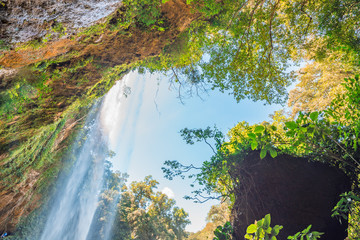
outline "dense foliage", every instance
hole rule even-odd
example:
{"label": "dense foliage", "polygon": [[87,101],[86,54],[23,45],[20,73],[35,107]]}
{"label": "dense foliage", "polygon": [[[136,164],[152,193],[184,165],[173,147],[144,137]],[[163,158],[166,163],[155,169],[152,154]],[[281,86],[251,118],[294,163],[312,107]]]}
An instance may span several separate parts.
{"label": "dense foliage", "polygon": [[[357,186],[360,167],[359,161],[360,153],[359,149],[360,109],[360,85],[359,76],[352,78],[345,79],[344,88],[346,92],[338,95],[324,111],[300,113],[293,119],[287,118],[279,112],[273,114],[273,122],[264,122],[260,124],[250,125],[245,122],[238,123],[229,133],[230,141],[224,142],[222,134],[216,129],[183,129],[182,134],[187,143],[192,144],[196,141],[203,141],[209,145],[211,137],[215,143],[213,158],[204,162],[201,168],[190,166],[185,166],[176,161],[167,161],[163,169],[166,177],[171,178],[178,175],[185,177],[183,173],[193,168],[201,171],[196,174],[189,175],[190,178],[195,178],[203,188],[193,191],[193,197],[188,197],[196,200],[214,198],[204,196],[205,193],[210,194],[216,193],[223,197],[229,197],[234,200],[232,185],[237,180],[233,178],[232,169],[235,169],[240,159],[244,158],[250,150],[259,150],[261,159],[270,154],[273,158],[282,153],[305,157],[335,166],[343,170],[355,182],[353,196],[353,201],[342,200],[334,211],[338,215],[345,217],[351,212],[355,214],[359,192]],[[356,214],[351,222],[357,222]],[[357,232],[357,226],[352,231]]]}
{"label": "dense foliage", "polygon": [[155,192],[158,182],[150,176],[145,177],[144,181],[136,182],[132,182],[128,187],[125,182],[128,176],[123,174],[110,172],[108,182],[106,188],[102,193],[96,215],[97,221],[93,222],[92,227],[93,234],[88,239],[107,239],[105,233],[110,232],[105,229],[111,227],[111,239],[133,239],[150,240],[154,239],[171,240],[177,240],[184,239],[187,235],[185,228],[190,222],[188,219],[188,214],[183,209],[176,206],[174,201],[161,192]]}
{"label": "dense foliage", "polygon": [[[272,121],[253,125],[242,121],[229,132],[230,141],[224,142],[224,136],[216,129],[183,129],[181,133],[187,143],[192,144],[197,141],[203,141],[210,146],[214,154],[209,161],[205,161],[201,167],[191,165],[185,166],[176,161],[166,161],[163,169],[165,176],[171,179],[175,176],[185,177],[184,173],[194,169],[199,172],[188,175],[199,183],[200,188],[193,191],[193,195],[187,198],[200,202],[215,198],[228,197],[234,201],[232,170],[249,151],[258,150],[262,159],[268,154],[274,157],[282,153],[309,158],[335,166],[343,170],[354,182],[353,196],[358,196],[358,179],[360,167],[359,134],[360,91],[359,70],[359,4],[355,1],[307,1],[303,0],[285,1],[258,0],[248,1],[234,1],[188,1],[203,14],[203,22],[197,22],[189,32],[184,50],[197,49],[196,54],[205,54],[203,58],[189,58],[192,64],[185,66],[173,64],[169,67],[175,76],[175,81],[192,83],[197,82],[208,82],[213,89],[218,88],[222,91],[229,91],[238,101],[244,98],[256,100],[264,100],[269,103],[282,102],[286,98],[285,87],[297,78],[298,83],[295,89],[291,91],[288,104],[291,108],[292,116],[288,116],[282,112],[275,112]],[[344,209],[342,216],[357,212],[357,200],[348,202],[344,201],[338,204],[338,210]],[[293,63],[302,63],[298,73],[288,71]],[[304,232],[295,235],[293,239],[308,234]],[[349,225],[357,221],[356,215],[352,214],[353,219]],[[357,237],[351,234],[356,228],[349,229],[350,237]],[[191,75],[185,69],[190,69]]]}
{"label": "dense foliage", "polygon": [[[276,225],[272,227],[270,226],[271,222],[271,217],[268,213],[265,217],[248,226],[246,232],[245,239],[254,240],[277,240],[277,236],[283,227],[284,226]],[[321,237],[322,233],[315,231],[310,231],[312,226],[310,224],[308,227],[300,232],[297,233],[292,236],[288,236],[287,240],[288,239],[293,240],[315,240]]]}
{"label": "dense foliage", "polygon": [[[299,0],[291,1],[259,0],[241,0],[233,1],[226,0],[222,1],[187,1],[191,6],[202,14],[189,30],[182,44],[183,56],[172,56],[172,52],[165,51],[162,55],[144,63],[152,70],[169,70],[180,89],[188,85],[197,86],[202,90],[204,82],[208,84],[210,88],[228,92],[233,95],[237,101],[246,98],[257,100],[263,100],[268,103],[281,103],[286,99],[286,87],[297,77],[288,70],[290,66],[304,60],[317,61],[320,66],[328,63],[332,65],[339,65],[339,60],[351,63],[351,69],[345,64],[341,63],[342,68],[335,70],[340,72],[358,69],[357,53],[359,40],[358,31],[359,21],[357,17],[359,6],[355,1],[315,1]],[[327,78],[320,75],[320,79]]]}
{"label": "dense foliage", "polygon": [[[190,234],[187,240],[194,240],[213,239],[215,236],[214,231],[219,227],[223,228],[223,225],[230,221],[230,207],[229,203],[225,201],[217,205],[213,205],[209,211],[206,218],[207,222],[206,226],[201,230],[195,233]],[[225,229],[229,230],[229,229],[225,227]]]}
{"label": "dense foliage", "polygon": [[160,31],[164,31],[164,28],[159,25],[163,25],[164,22],[161,17],[161,13],[160,8],[161,4],[166,2],[169,0],[125,0],[121,2],[126,9],[123,20],[118,23],[122,26],[129,26],[132,24],[136,24],[145,29],[150,27],[155,28]]}
{"label": "dense foliage", "polygon": [[[201,184],[206,186],[208,192],[214,191],[224,195],[224,193],[229,193],[229,181],[232,182],[228,174],[234,164],[232,155],[243,156],[250,150],[260,150],[260,157],[263,158],[268,154],[275,158],[279,153],[284,153],[296,156],[305,156],[315,160],[325,162],[338,167],[343,170],[356,180],[360,165],[358,161],[359,157],[359,136],[360,122],[359,118],[360,110],[360,84],[358,76],[345,80],[344,88],[347,89],[345,93],[337,96],[326,110],[318,112],[304,113],[298,114],[296,118],[292,120],[286,117],[279,112],[273,114],[273,122],[264,122],[260,124],[250,125],[245,122],[238,123],[229,133],[230,141],[224,142],[223,136],[216,128],[212,130],[208,128],[204,130],[200,129],[183,129],[182,134],[187,143],[193,144],[196,141],[205,141],[207,144],[211,138],[215,139],[214,155],[210,161],[205,161],[200,169],[202,172],[195,176]],[[182,175],[186,167],[175,161],[168,161],[164,164],[172,167],[173,171],[165,167],[163,169],[166,174],[166,177],[171,178],[177,175]]]}
{"label": "dense foliage", "polygon": [[[346,218],[350,212],[350,224],[358,221],[359,211],[358,195],[360,160],[359,142],[360,118],[360,84],[358,75],[360,65],[359,56],[360,45],[359,28],[360,3],[354,0],[322,0],[318,1],[298,0],[287,1],[283,0],[188,0],[187,4],[195,11],[196,19],[188,30],[182,33],[176,41],[168,45],[161,54],[137,63],[138,68],[165,72],[171,75],[171,84],[179,89],[179,96],[198,94],[209,89],[215,89],[232,94],[237,101],[246,98],[272,103],[284,103],[287,97],[286,88],[295,80],[299,81],[297,88],[290,93],[289,105],[293,111],[292,119],[279,112],[274,114],[273,121],[252,125],[242,121],[229,132],[230,141],[226,142],[223,134],[216,129],[183,129],[181,133],[188,144],[203,141],[211,147],[215,155],[200,167],[185,166],[176,161],[167,161],[164,171],[169,179],[195,168],[199,173],[189,175],[201,185],[190,198],[200,202],[213,198],[228,198],[233,201],[233,179],[230,173],[236,162],[234,156],[241,160],[250,150],[258,150],[262,159],[268,154],[274,157],[282,153],[308,157],[340,168],[354,180],[354,191],[345,196],[353,196],[351,201],[341,200],[334,210],[334,215]],[[87,107],[92,100],[103,95],[119,77],[134,65],[123,65],[107,67],[97,59],[73,51],[67,55],[33,64],[9,82],[4,83],[0,93],[0,121],[7,126],[0,129],[2,143],[0,147],[1,153],[13,149],[0,164],[5,168],[0,173],[5,190],[25,180],[31,169],[35,169],[43,174],[36,188],[41,189],[50,179],[54,179],[60,168],[60,156],[55,156],[54,147],[55,141],[69,119],[79,122]],[[181,239],[185,237],[184,227],[188,224],[187,214],[165,195],[155,191],[158,183],[149,176],[142,182],[134,182],[128,188],[123,182],[124,176],[111,172],[108,184],[101,197],[100,207],[97,212],[98,220],[94,227],[99,230],[93,239],[102,239],[107,220],[115,218],[114,239]],[[146,31],[165,31],[168,26],[160,8],[165,0],[124,0],[121,8],[103,24],[93,26],[77,36],[85,43],[95,44],[105,30],[120,35],[134,27]],[[65,97],[55,94],[51,84],[58,81],[67,86],[70,80],[77,87],[86,89]],[[101,73],[102,79],[90,85],[89,80],[95,70]],[[224,226],[219,229],[217,237],[229,235],[230,228]],[[305,66],[297,73],[290,71],[290,67],[305,62]],[[60,24],[55,24],[53,30],[62,35],[65,30]],[[358,231],[355,226],[349,231],[356,238]],[[307,236],[310,228],[296,236]],[[45,44],[52,36],[47,36],[40,43]],[[265,231],[270,223],[265,216]],[[72,106],[67,112],[61,109]],[[56,114],[62,117],[54,120]],[[93,70],[89,75],[87,69]]]}

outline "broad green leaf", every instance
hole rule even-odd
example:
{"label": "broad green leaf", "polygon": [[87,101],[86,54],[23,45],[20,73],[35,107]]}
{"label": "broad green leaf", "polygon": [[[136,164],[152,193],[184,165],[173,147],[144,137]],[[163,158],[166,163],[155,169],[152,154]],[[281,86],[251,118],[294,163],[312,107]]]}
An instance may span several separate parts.
{"label": "broad green leaf", "polygon": [[256,226],[258,225],[252,224],[247,227],[247,232],[246,230],[247,234],[255,233],[258,227]]}
{"label": "broad green leaf", "polygon": [[276,150],[272,148],[271,150],[270,148],[270,154],[272,158],[273,158],[277,157],[277,151]]}
{"label": "broad green leaf", "polygon": [[264,132],[265,128],[264,126],[260,125],[259,125],[255,127],[254,132],[256,133],[260,133]]}
{"label": "broad green leaf", "polygon": [[254,150],[257,148],[258,144],[256,141],[253,141],[251,144],[251,149]]}
{"label": "broad green leaf", "polygon": [[312,121],[316,121],[318,119],[319,113],[317,112],[314,112],[310,113],[310,118]]}
{"label": "broad green leaf", "polygon": [[270,225],[271,221],[271,217],[270,214],[267,214],[264,218],[264,224],[263,225],[266,230]]}
{"label": "broad green leaf", "polygon": [[285,122],[285,126],[289,129],[293,130],[297,128],[298,127],[298,123],[297,125],[294,121],[288,121],[290,122]]}
{"label": "broad green leaf", "polygon": [[267,151],[265,149],[261,149],[260,156],[261,159],[264,159],[266,157]]}
{"label": "broad green leaf", "polygon": [[256,135],[253,133],[248,133],[248,137],[255,140],[256,139]]}

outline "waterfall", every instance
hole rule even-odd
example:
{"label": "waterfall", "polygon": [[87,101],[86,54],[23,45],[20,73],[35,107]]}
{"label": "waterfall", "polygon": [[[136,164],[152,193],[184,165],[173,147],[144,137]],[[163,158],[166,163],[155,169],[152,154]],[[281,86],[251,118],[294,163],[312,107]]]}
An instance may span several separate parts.
{"label": "waterfall", "polygon": [[[76,160],[71,171],[66,177],[64,176],[58,181],[55,200],[51,209],[42,235],[41,240],[54,240],[61,239],[66,240],[81,239],[85,240],[97,206],[98,196],[101,190],[103,184],[104,166],[104,161],[106,157],[106,152],[104,152],[106,141],[105,137],[99,128],[99,117],[97,113],[91,113],[88,117],[85,127],[86,135],[81,139],[77,139],[76,144],[80,145],[77,153],[75,154]],[[97,104],[92,110],[96,112]]]}
{"label": "waterfall", "polygon": [[[43,232],[40,240],[86,240],[91,233],[90,228],[91,224],[93,223],[98,204],[99,197],[104,187],[105,181],[105,165],[106,161],[112,161],[109,157],[109,151],[118,146],[121,132],[124,131],[124,124],[130,101],[124,104],[127,100],[125,95],[130,93],[129,88],[125,85],[129,82],[130,78],[134,78],[134,73],[124,77],[123,81],[118,81],[104,98],[94,105],[87,118],[82,134],[80,134],[74,143],[72,156],[74,156],[74,163],[71,170],[58,179],[56,186],[56,193],[51,204]],[[109,238],[115,214],[111,214],[105,227],[104,239]],[[116,210],[116,203],[119,196],[115,196],[113,205],[110,209]],[[138,99],[135,104],[139,105]]]}

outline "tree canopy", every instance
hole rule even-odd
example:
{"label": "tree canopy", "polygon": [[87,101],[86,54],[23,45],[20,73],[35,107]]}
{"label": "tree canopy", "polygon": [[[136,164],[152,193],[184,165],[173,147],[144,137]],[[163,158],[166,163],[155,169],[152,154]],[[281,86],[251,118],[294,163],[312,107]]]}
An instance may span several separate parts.
{"label": "tree canopy", "polygon": [[107,186],[101,195],[99,206],[96,215],[97,221],[92,224],[93,234],[89,239],[106,239],[105,235],[108,222],[112,225],[110,233],[112,239],[132,239],[151,240],[155,239],[170,240],[177,240],[184,239],[187,235],[185,228],[190,222],[188,219],[188,214],[183,209],[176,206],[175,200],[171,199],[166,195],[160,192],[155,191],[159,183],[150,176],[146,176],[143,181],[133,182],[128,186],[124,183],[129,176],[115,172],[109,176]]}
{"label": "tree canopy", "polygon": [[[355,1],[340,0],[322,1],[296,0],[291,1],[275,0],[241,0],[203,1],[187,1],[191,6],[202,14],[180,41],[175,42],[175,46],[179,44],[183,52],[174,56],[174,48],[167,48],[160,57],[156,57],[144,63],[152,70],[169,70],[179,88],[189,85],[197,85],[203,88],[204,82],[211,88],[232,94],[237,101],[246,98],[254,100],[262,100],[268,103],[283,103],[286,99],[286,88],[296,79],[302,77],[290,72],[290,67],[303,61],[319,61],[330,58],[335,54],[344,61],[358,67],[359,31],[359,4]],[[340,59],[332,58],[335,63]],[[347,70],[337,69],[342,72]]]}

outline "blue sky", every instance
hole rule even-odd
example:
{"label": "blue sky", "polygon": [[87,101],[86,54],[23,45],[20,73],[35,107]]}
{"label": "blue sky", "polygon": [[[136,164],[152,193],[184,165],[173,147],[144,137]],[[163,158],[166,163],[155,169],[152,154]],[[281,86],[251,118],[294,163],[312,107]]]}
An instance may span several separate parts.
{"label": "blue sky", "polygon": [[184,195],[189,195],[192,190],[189,185],[191,181],[184,181],[179,178],[171,181],[164,179],[161,169],[165,160],[177,160],[185,164],[190,163],[200,166],[202,162],[209,159],[212,153],[211,149],[204,143],[198,143],[194,145],[187,145],[178,132],[184,128],[204,128],[215,125],[226,134],[237,122],[244,121],[255,123],[270,119],[268,115],[283,107],[279,105],[265,105],[261,102],[254,102],[247,100],[237,103],[232,96],[216,91],[210,91],[208,95],[202,95],[203,100],[197,97],[185,99],[185,104],[181,104],[177,96],[178,92],[169,90],[169,84],[166,77],[161,75],[139,74],[133,72],[124,78],[126,85],[131,88],[131,94],[126,98],[119,94],[120,89],[124,89],[125,85],[117,84],[118,91],[113,90],[109,92],[108,102],[121,98],[120,104],[114,104],[107,110],[104,128],[110,130],[111,148],[117,153],[113,160],[114,168],[130,174],[129,181],[142,181],[146,175],[151,175],[160,182],[158,190],[165,190],[169,195],[172,191],[178,207],[182,207],[189,213],[192,224],[187,227],[187,231],[198,231],[206,225],[205,219],[211,205],[217,204],[216,200],[203,204],[197,204],[183,198]]}

